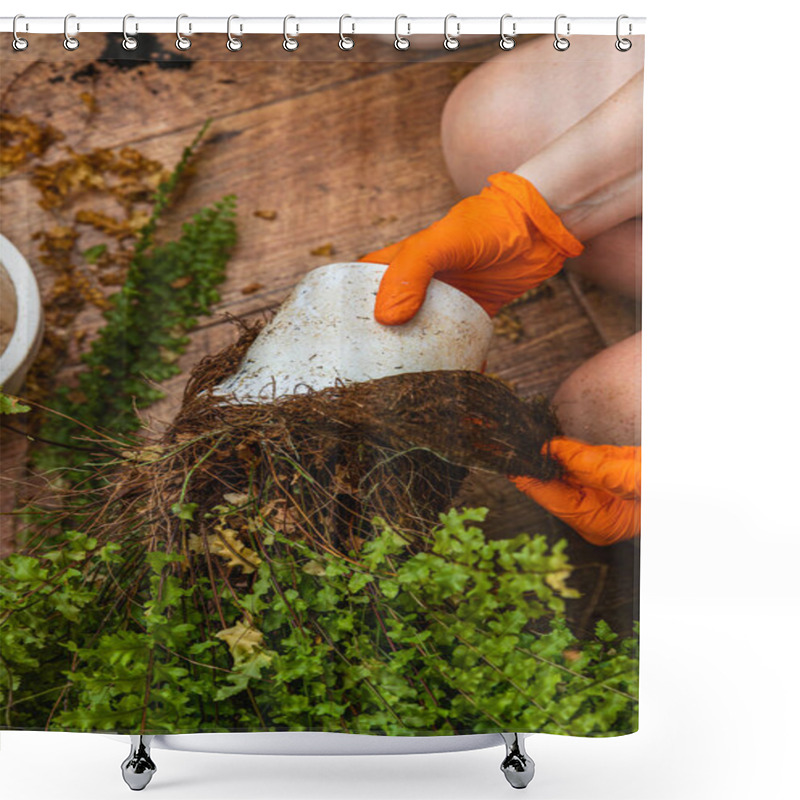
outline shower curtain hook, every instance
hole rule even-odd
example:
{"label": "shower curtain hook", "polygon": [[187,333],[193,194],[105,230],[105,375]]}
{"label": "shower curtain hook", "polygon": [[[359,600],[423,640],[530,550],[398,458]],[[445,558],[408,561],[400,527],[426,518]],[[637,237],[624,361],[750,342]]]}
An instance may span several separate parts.
{"label": "shower curtain hook", "polygon": [[[138,42],[135,36],[129,36],[127,32],[127,21],[130,19],[135,19],[134,15],[130,14],[126,14],[123,18],[122,27],[122,36],[123,36],[121,44],[124,49],[128,51],[136,50]],[[138,22],[135,26],[135,29],[138,33]]]}
{"label": "shower curtain hook", "polygon": [[505,20],[513,17],[513,14],[504,14],[500,20],[500,37],[499,46],[502,50],[507,51],[513,49],[515,45],[515,41],[513,37],[516,35],[516,23],[512,21],[512,31],[511,35],[506,34],[504,31]]}
{"label": "shower curtain hook", "polygon": [[[460,43],[458,37],[460,33],[460,22],[459,22],[456,14],[447,14],[444,20],[444,36],[445,36],[443,45],[446,50],[453,51],[459,49]],[[450,34],[448,30],[448,24],[450,19],[456,19],[456,31],[455,35]]]}
{"label": "shower curtain hook", "polygon": [[[232,52],[235,52],[241,49],[243,45],[241,39],[234,37],[232,33],[231,26],[232,21],[240,18],[235,15],[228,16],[227,27],[227,32],[228,40],[226,44],[227,49]],[[240,33],[241,31],[241,24],[240,26]]]}
{"label": "shower curtain hook", "polygon": [[[299,46],[299,42],[296,38],[289,35],[287,27],[289,20],[296,20],[295,15],[288,15],[284,17],[283,30],[284,41],[283,42],[283,48],[287,51],[291,52],[296,50]],[[297,27],[297,31],[299,34],[299,24]]]}
{"label": "shower curtain hook", "polygon": [[28,42],[25,38],[20,38],[17,32],[17,23],[19,19],[26,19],[24,15],[18,14],[14,16],[12,24],[12,31],[13,37],[12,46],[15,51],[24,51],[28,46]]}
{"label": "shower curtain hook", "polygon": [[[344,35],[343,30],[343,24],[345,19],[354,19],[349,14],[345,14],[340,17],[339,24],[339,34],[340,38],[338,43],[341,50],[348,51],[352,49],[355,43],[353,39]],[[355,24],[351,23],[351,34],[354,33]]]}
{"label": "shower curtain hook", "polygon": [[[555,17],[554,26],[554,33],[555,39],[553,44],[555,49],[560,52],[566,51],[570,47],[570,42],[568,39],[561,36],[558,31],[558,24],[560,19],[565,19],[568,17],[564,14],[560,14]],[[567,21],[566,30],[566,35],[570,36],[570,23]]]}
{"label": "shower curtain hook", "polygon": [[[176,19],[176,41],[175,45],[178,50],[188,50],[191,46],[191,40],[182,34],[180,28],[181,20],[188,18],[188,14],[179,14]],[[192,27],[190,21],[189,26],[189,33],[191,34]]]}
{"label": "shower curtain hook", "polygon": [[[395,19],[395,38],[394,47],[398,50],[403,51],[409,49],[411,43],[409,39],[404,37],[399,34],[399,21],[402,19],[408,19],[407,15],[398,15]],[[410,24],[407,23],[408,29],[408,35],[410,35]]]}
{"label": "shower curtain hook", "polygon": [[[64,40],[63,45],[66,50],[73,51],[79,47],[79,42],[77,38],[70,36],[68,29],[69,20],[76,18],[76,14],[67,14],[64,19]],[[79,23],[76,23],[76,34],[79,30]]]}
{"label": "shower curtain hook", "polygon": [[[620,38],[620,22],[624,19],[629,19],[628,15],[621,15],[617,17],[616,26],[616,39],[615,46],[618,51],[625,52],[631,49],[632,43],[628,38]],[[630,35],[632,31],[632,27],[630,23],[628,23],[628,34]]]}

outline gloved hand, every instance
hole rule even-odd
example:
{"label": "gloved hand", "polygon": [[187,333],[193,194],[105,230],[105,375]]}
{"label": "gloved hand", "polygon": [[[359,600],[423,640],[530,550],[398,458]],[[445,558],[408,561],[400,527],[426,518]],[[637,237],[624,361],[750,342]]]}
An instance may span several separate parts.
{"label": "gloved hand", "polygon": [[460,201],[439,221],[400,242],[364,256],[361,261],[388,264],[375,304],[375,319],[386,326],[405,323],[415,315],[424,301],[429,281],[434,277],[463,291],[493,316],[504,305],[558,272],[566,258],[579,255],[584,247],[563,225],[557,215],[528,180],[514,173],[502,172],[489,177],[489,185],[478,194]]}
{"label": "gloved hand", "polygon": [[591,445],[565,437],[556,437],[546,445],[564,468],[564,478],[545,482],[529,477],[511,477],[512,482],[522,491],[571,527],[590,543],[597,545],[608,545],[640,534],[641,448],[632,446]]}

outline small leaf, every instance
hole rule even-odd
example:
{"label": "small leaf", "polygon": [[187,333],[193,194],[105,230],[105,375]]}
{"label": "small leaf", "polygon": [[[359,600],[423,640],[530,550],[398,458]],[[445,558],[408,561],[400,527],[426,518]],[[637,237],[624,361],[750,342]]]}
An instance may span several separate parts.
{"label": "small leaf", "polygon": [[545,582],[561,596],[568,599],[581,597],[580,592],[573,588],[568,587],[564,581],[571,576],[571,570],[567,569],[549,573],[545,577]]}
{"label": "small leaf", "polygon": [[254,550],[245,546],[237,537],[237,533],[233,529],[217,526],[215,534],[208,537],[208,543],[209,551],[226,559],[231,567],[240,566],[245,574],[252,573],[262,560]]}
{"label": "small leaf", "polygon": [[198,503],[186,503],[176,502],[171,507],[171,512],[180,519],[188,521],[192,521],[194,517],[194,513],[198,507]]}
{"label": "small leaf", "polygon": [[236,663],[244,660],[262,646],[263,640],[263,634],[245,622],[239,621],[233,626],[218,632],[214,635],[226,643]]}
{"label": "small leaf", "polygon": [[83,256],[87,263],[92,264],[96,264],[99,259],[107,250],[107,244],[99,244],[89,248],[83,252]]}
{"label": "small leaf", "polygon": [[26,413],[31,410],[29,406],[23,404],[18,397],[8,395],[0,391],[0,414],[15,414]]}
{"label": "small leaf", "polygon": [[369,583],[373,581],[373,576],[367,573],[355,572],[349,580],[348,583],[348,591],[355,594],[361,590]]}

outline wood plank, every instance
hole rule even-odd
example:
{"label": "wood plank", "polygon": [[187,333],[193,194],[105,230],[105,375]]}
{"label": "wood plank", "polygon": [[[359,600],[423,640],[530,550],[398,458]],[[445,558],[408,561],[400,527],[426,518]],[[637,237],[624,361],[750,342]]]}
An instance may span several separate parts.
{"label": "wood plank", "polygon": [[[228,114],[216,124],[198,169],[199,176],[183,204],[185,213],[230,191],[240,197],[243,249],[238,255],[241,275],[251,284],[255,270],[269,274],[269,263],[264,270],[261,253],[267,251],[275,258],[300,262],[270,291],[245,303],[244,312],[256,302],[268,303],[291,285],[290,278],[325,259],[309,257],[308,249],[319,243],[319,236],[337,235],[340,255],[350,258],[432,220],[458,198],[445,181],[438,180],[442,190],[428,206],[416,207],[419,198],[403,203],[404,195],[443,170],[438,144],[438,115],[452,84],[451,65],[443,63],[431,85],[424,76],[411,81],[387,73],[372,81],[358,81],[359,91],[342,91],[342,83],[323,91],[315,82],[302,96]],[[166,107],[155,106],[150,129],[137,113],[137,126],[124,128],[128,138],[108,141],[103,134],[117,121],[117,105],[101,108],[81,151],[97,145],[126,144],[147,138],[146,155],[168,165],[175,162],[203,119],[216,111],[214,104],[195,113],[195,124],[179,131],[160,132],[173,100],[167,97]],[[53,223],[52,217],[36,209],[36,195],[22,173],[3,180],[4,230],[21,232],[16,238],[35,267],[36,247],[24,234]],[[70,102],[58,127],[69,130],[86,128],[85,113],[80,102]],[[285,64],[268,77],[280,86],[294,86],[298,65]],[[381,216],[395,219],[372,237],[364,237],[365,221]],[[274,225],[252,217],[253,212],[264,207],[284,207]],[[226,89],[225,98],[237,97],[240,105],[248,105],[251,84]],[[369,168],[375,177],[369,185],[360,177],[365,154],[374,143]],[[226,302],[242,303],[234,269]],[[395,127],[372,140],[383,119],[400,118]],[[94,210],[114,212],[114,205],[92,199]],[[399,195],[383,191],[392,181],[398,186]],[[125,72],[112,76],[125,83],[132,77]],[[129,97],[125,86],[111,96]],[[405,135],[413,127],[420,129],[417,137]],[[418,177],[418,181],[397,181],[398,177]],[[29,96],[18,87],[13,97]],[[172,125],[186,117],[172,114]],[[48,274],[38,274],[46,289]],[[298,245],[287,249],[287,237]],[[169,73],[169,77],[182,78],[184,73]],[[69,218],[70,208],[59,216]],[[354,131],[352,120],[360,120]],[[303,235],[312,229],[317,235]]]}
{"label": "wood plank", "polygon": [[[45,37],[20,54],[0,55],[0,111],[47,120],[65,133],[67,145],[113,147],[140,142],[167,132],[190,131],[210,116],[218,118],[288,98],[308,95],[321,88],[344,85],[367,75],[405,68],[411,64],[428,61],[448,64],[450,69],[465,61],[483,61],[497,51],[484,44],[460,49],[459,54],[435,50],[416,50],[406,55],[369,37],[359,41],[359,47],[348,53],[341,52],[329,36],[304,36],[303,46],[289,56],[272,37],[253,37],[241,51],[232,55],[224,48],[224,37],[198,37],[189,52],[178,54],[170,37],[146,37],[149,42],[157,39],[157,46],[126,53],[119,45],[119,37],[88,37],[77,52],[66,56],[57,37]],[[81,95],[91,93],[98,111],[90,115]],[[140,60],[147,51],[159,56],[158,60]]]}
{"label": "wood plank", "polygon": [[632,298],[620,296],[601,287],[584,277],[567,271],[568,284],[586,313],[602,342],[608,346],[632,335],[641,329],[641,303]]}

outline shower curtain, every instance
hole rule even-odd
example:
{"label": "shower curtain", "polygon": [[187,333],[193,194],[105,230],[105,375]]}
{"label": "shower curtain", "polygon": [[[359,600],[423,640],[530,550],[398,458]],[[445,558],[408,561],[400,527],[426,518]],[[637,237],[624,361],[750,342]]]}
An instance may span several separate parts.
{"label": "shower curtain", "polygon": [[[246,36],[239,50],[226,50],[224,36],[202,35],[181,51],[170,36],[140,35],[135,51],[121,48],[119,34],[86,34],[70,53],[57,37],[38,37],[25,52],[1,49],[0,192],[3,237],[2,558],[0,562],[0,729],[158,733],[316,731],[417,736],[513,731],[589,736],[622,735],[637,730],[640,356],[641,121],[643,42],[622,53],[610,37],[577,37],[561,52],[547,36],[521,37],[512,51],[499,51],[496,38],[464,39],[456,52],[416,39],[407,51],[367,35],[342,52],[333,37],[307,36],[289,53],[272,36]],[[363,324],[353,344],[320,309],[330,290],[307,296],[323,347],[312,344],[291,290],[315,269],[342,262],[357,285],[334,295],[338,325]],[[254,344],[274,336],[279,313],[293,326],[288,338],[292,391],[277,393],[270,360],[257,364]],[[421,372],[394,363],[379,374],[370,345],[386,333],[391,345],[434,355]],[[456,323],[446,315],[421,317],[436,285],[470,307],[459,345],[446,338]],[[14,366],[7,342],[36,313],[35,300],[14,290],[22,273],[33,273],[41,296],[42,331],[32,331]],[[263,390],[242,400],[218,388],[243,371],[257,371]],[[489,348],[462,365],[458,349],[491,329]],[[377,283],[360,302],[358,286],[366,264],[380,265]],[[311,382],[318,350],[328,377],[324,386]],[[347,376],[359,353],[369,354],[359,381]]]}

